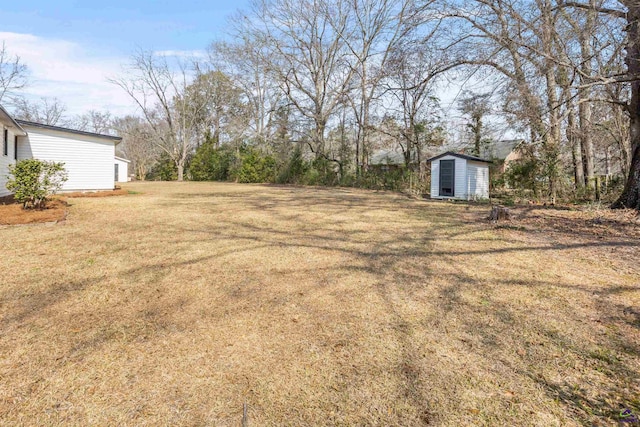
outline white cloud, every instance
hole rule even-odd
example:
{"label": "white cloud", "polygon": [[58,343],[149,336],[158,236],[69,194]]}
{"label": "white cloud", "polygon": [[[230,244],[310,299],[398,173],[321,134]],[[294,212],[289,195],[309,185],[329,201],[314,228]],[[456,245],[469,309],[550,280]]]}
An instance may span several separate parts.
{"label": "white cloud", "polygon": [[135,106],[122,90],[107,81],[108,77],[114,77],[122,72],[121,65],[127,61],[126,57],[107,56],[98,51],[92,50],[76,42],[43,38],[36,35],[7,32],[0,32],[0,41],[5,40],[8,52],[20,56],[30,70],[30,85],[24,92],[26,97],[36,99],[42,97],[56,97],[68,106],[68,113],[72,115],[81,114],[89,110],[107,110],[117,115],[135,112]]}
{"label": "white cloud", "polygon": [[180,58],[193,59],[199,59],[206,58],[207,56],[206,52],[202,50],[162,50],[160,51],[155,51],[154,53],[159,56]]}

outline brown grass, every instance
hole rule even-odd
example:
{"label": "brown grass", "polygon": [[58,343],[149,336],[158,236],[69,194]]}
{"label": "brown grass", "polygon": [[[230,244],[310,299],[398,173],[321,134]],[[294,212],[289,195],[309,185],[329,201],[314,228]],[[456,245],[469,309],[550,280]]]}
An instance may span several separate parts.
{"label": "brown grass", "polygon": [[15,203],[4,205],[0,205],[0,225],[16,225],[51,222],[60,221],[64,219],[67,211],[67,203],[63,200],[56,200],[48,201],[45,209],[40,210],[36,209],[32,209],[24,210],[21,204]]}
{"label": "brown grass", "polygon": [[341,189],[318,189],[201,183],[135,183],[124,188],[145,192],[134,198],[74,199],[65,226],[0,228],[0,425],[239,425],[243,403],[248,403],[249,426],[353,425],[540,426],[616,425],[621,407],[640,413],[640,239],[614,233],[597,234],[554,227],[521,218],[498,226],[479,219],[489,214],[487,207],[413,200],[393,194]]}

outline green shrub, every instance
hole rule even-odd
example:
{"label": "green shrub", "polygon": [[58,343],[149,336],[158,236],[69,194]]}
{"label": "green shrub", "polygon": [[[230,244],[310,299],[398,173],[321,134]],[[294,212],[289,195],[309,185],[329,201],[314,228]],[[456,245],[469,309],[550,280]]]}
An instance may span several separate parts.
{"label": "green shrub", "polygon": [[297,146],[289,159],[281,169],[277,178],[277,182],[281,184],[301,184],[304,182],[304,178],[310,166],[303,158],[301,149]]}
{"label": "green shrub", "polygon": [[316,185],[333,186],[338,185],[340,178],[336,168],[337,164],[323,157],[319,157],[311,162],[311,167],[305,176],[306,184],[311,185]]}
{"label": "green shrub", "polygon": [[162,153],[159,158],[157,162],[151,169],[147,175],[146,180],[162,181],[173,181],[177,180],[178,175],[176,166],[174,161],[171,159],[167,153]]}
{"label": "green shrub", "polygon": [[225,181],[229,179],[230,170],[234,160],[234,154],[233,150],[225,147],[221,148],[216,148],[213,143],[206,143],[199,147],[190,163],[190,170],[191,179],[198,181]]}
{"label": "green shrub", "polygon": [[48,197],[59,191],[67,180],[68,176],[63,163],[44,161],[33,159],[26,159],[9,166],[9,180],[6,185],[7,189],[14,193],[14,199],[23,204],[23,209],[34,208],[40,209],[44,208]]}
{"label": "green shrub", "polygon": [[419,181],[416,173],[404,167],[396,168],[389,170],[385,170],[375,167],[363,171],[354,183],[354,186],[371,189],[382,190],[400,191],[408,189],[411,182],[414,187],[424,188],[425,183]]}
{"label": "green shrub", "polygon": [[230,178],[241,183],[261,183],[274,182],[276,175],[276,161],[274,157],[269,155],[262,155],[256,148],[244,146],[240,150],[240,155],[239,162],[236,162],[230,171]]}
{"label": "green shrub", "polygon": [[525,158],[517,161],[511,162],[508,167],[503,176],[505,182],[512,188],[519,190],[531,190],[536,197],[540,193],[545,181],[541,165],[536,159],[529,159]]}

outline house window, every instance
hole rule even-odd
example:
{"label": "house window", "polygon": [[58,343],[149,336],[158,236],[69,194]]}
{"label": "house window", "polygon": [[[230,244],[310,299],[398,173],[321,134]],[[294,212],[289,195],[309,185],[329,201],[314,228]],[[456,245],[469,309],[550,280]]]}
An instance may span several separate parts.
{"label": "house window", "polygon": [[8,156],[8,129],[5,128],[4,130],[3,145],[3,154],[4,156]]}
{"label": "house window", "polygon": [[18,158],[18,137],[16,134],[14,137],[14,160],[17,160]]}

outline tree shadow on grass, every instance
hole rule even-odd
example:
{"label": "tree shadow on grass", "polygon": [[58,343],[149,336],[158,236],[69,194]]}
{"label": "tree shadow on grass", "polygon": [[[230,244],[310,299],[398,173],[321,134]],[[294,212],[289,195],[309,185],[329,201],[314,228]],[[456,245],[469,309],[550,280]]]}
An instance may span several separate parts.
{"label": "tree shadow on grass", "polygon": [[[374,281],[374,288],[392,320],[391,333],[398,344],[400,364],[388,367],[402,379],[403,394],[415,409],[422,424],[438,422],[442,409],[425,388],[438,366],[426,368],[420,350],[424,336],[416,336],[416,331],[428,324],[453,342],[460,332],[477,339],[473,347],[462,346],[456,351],[465,351],[483,360],[496,360],[515,371],[518,379],[540,385],[550,401],[559,401],[562,407],[584,421],[594,418],[612,419],[617,404],[592,395],[594,388],[586,389],[568,381],[560,382],[538,375],[545,362],[528,355],[530,344],[524,336],[528,329],[539,331],[540,341],[566,352],[588,371],[602,372],[621,383],[639,382],[638,374],[626,366],[618,353],[637,358],[637,345],[627,342],[618,333],[598,338],[596,346],[581,345],[566,337],[573,332],[559,333],[543,318],[526,318],[512,306],[498,300],[493,293],[496,289],[516,287],[564,289],[569,295],[592,294],[593,288],[559,280],[553,283],[517,277],[526,270],[512,272],[512,277],[499,277],[490,285],[474,278],[468,260],[476,256],[556,251],[561,254],[584,248],[632,247],[638,245],[627,241],[534,244],[510,243],[505,238],[493,240],[492,248],[452,250],[441,248],[440,243],[455,236],[461,246],[477,244],[476,232],[486,232],[486,225],[463,222],[451,213],[451,207],[421,204],[396,197],[342,194],[337,197],[326,191],[305,190],[284,194],[256,196],[236,193],[174,195],[157,203],[159,207],[168,208],[180,200],[180,209],[189,209],[194,198],[214,211],[216,206],[238,204],[248,211],[267,215],[267,221],[248,222],[241,216],[208,219],[186,213],[183,224],[158,219],[154,225],[161,232],[153,237],[163,247],[195,246],[204,242],[242,242],[233,247],[183,259],[146,262],[133,266],[126,265],[107,274],[65,283],[54,283],[45,290],[6,303],[17,304],[2,321],[3,328],[30,322],[37,314],[52,310],[75,295],[114,278],[126,283],[137,283],[145,273],[159,277],[231,255],[251,255],[253,251],[289,248],[321,254],[327,251],[341,254],[347,259],[334,266],[322,267],[290,266],[284,273],[313,276],[309,283],[272,296],[260,283],[244,282],[224,288],[223,296],[216,303],[239,311],[248,308],[237,303],[257,293],[266,309],[276,310],[293,301],[300,301],[300,292],[311,298],[330,292],[339,293],[335,297],[350,298],[348,290],[339,290],[320,276],[329,276],[338,282],[350,274],[365,274]],[[163,300],[131,315],[141,317],[143,327],[132,331],[130,339],[134,340],[146,335],[150,340],[169,332],[171,313],[183,311],[190,301],[178,299],[172,303]],[[106,344],[122,339],[117,328],[131,326],[132,319],[117,319],[115,314],[107,320],[115,324],[110,328],[107,324],[76,340],[64,357],[75,358],[100,351]],[[342,229],[332,217],[342,215],[352,217],[342,220],[345,225],[353,218],[370,222],[363,214],[376,210],[387,211],[371,228]],[[606,323],[621,320],[611,314],[621,310],[620,304],[605,300],[598,303]],[[629,391],[617,390],[609,383],[599,380],[606,393],[624,397],[620,403],[637,409]],[[433,310],[417,321],[406,314],[405,301]],[[618,285],[600,291],[604,296],[634,291],[634,287]],[[450,323],[449,316],[456,314],[463,328],[459,330]],[[469,302],[470,296],[487,303],[479,308]],[[446,267],[459,265],[459,272],[453,275]],[[151,294],[153,289],[139,289],[142,296]],[[633,324],[635,317],[631,314],[622,317]],[[430,294],[436,302],[424,301],[425,294]],[[85,243],[92,245],[91,236],[87,234]],[[523,355],[508,352],[524,349]],[[569,312],[561,315],[575,321]],[[505,335],[514,342],[505,344]],[[565,368],[564,373],[573,373],[572,368]],[[126,256],[126,246],[119,250]],[[307,227],[300,230],[300,221]],[[321,316],[310,309],[311,315]]]}

